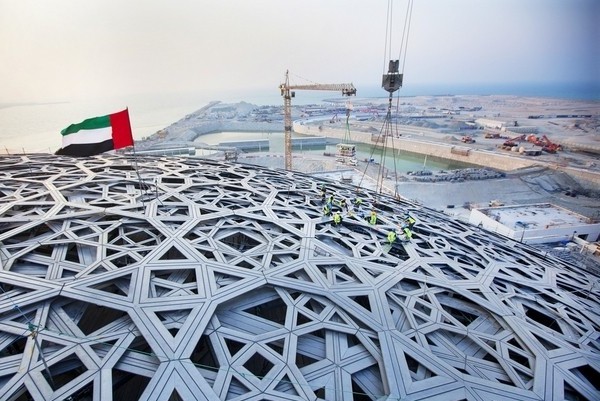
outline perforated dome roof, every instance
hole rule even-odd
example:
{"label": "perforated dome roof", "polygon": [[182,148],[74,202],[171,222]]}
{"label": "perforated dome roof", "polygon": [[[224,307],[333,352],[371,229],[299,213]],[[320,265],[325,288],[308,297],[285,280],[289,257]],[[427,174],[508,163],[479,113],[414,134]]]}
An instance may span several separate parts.
{"label": "perforated dome roof", "polygon": [[[321,184],[338,199],[356,199],[355,188],[301,174],[192,158],[137,158],[138,174],[131,159],[115,156],[79,159],[46,155],[25,155],[0,158],[0,400],[19,400],[525,400],[600,399],[600,288],[598,278],[527,246],[455,220],[432,209],[366,191],[361,194],[363,211],[378,210],[378,225],[370,225],[354,211],[337,226],[322,214]],[[416,219],[411,242],[387,245],[387,233],[400,224],[405,211]]]}

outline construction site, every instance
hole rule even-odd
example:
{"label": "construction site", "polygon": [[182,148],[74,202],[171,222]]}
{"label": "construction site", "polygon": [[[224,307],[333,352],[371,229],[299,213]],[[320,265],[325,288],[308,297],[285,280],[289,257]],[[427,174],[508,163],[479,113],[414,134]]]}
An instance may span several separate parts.
{"label": "construction site", "polygon": [[[457,131],[408,124],[397,124],[391,95],[401,78],[393,62],[382,82],[391,92],[383,102],[384,119],[364,120],[355,101],[353,108],[336,106],[346,118],[337,119],[324,106],[320,115],[293,118],[291,85],[281,84],[285,106],[268,108],[272,121],[265,121],[265,110],[246,103],[235,105],[211,104],[140,143],[136,154],[102,155],[85,159],[48,155],[9,155],[2,158],[2,205],[0,209],[0,393],[5,400],[228,400],[279,399],[364,401],[384,399],[445,400],[594,400],[599,398],[600,272],[593,257],[598,236],[598,183],[594,149],[576,150],[548,134],[562,149],[533,155],[519,149],[538,145],[534,141],[500,149],[510,132],[486,139],[489,128],[472,128],[467,139]],[[286,143],[282,153],[241,151],[231,144],[203,144],[202,136],[215,132],[280,126]],[[295,153],[293,135],[317,132],[336,146],[332,155]],[[423,169],[399,173],[390,162],[404,152],[424,155]],[[458,161],[470,167],[449,171],[429,171],[426,162],[436,158]],[[380,150],[377,157],[358,158],[358,147],[366,143]]]}
{"label": "construction site", "polygon": [[[61,154],[11,154],[0,160],[0,401],[59,400],[81,401],[280,400],[345,401],[406,400],[483,401],[600,400],[600,277],[598,240],[600,233],[599,103],[508,97],[429,96],[401,99],[407,43],[403,37],[398,56],[386,53],[381,86],[388,96],[361,100],[353,83],[294,83],[288,70],[278,88],[283,105],[225,104],[215,101],[130,147],[82,158]],[[292,105],[302,91],[336,92],[338,97],[317,105]],[[283,135],[282,150],[276,153],[272,138],[227,138],[222,132],[269,132]],[[397,161],[408,154],[420,156],[417,169],[399,170]],[[391,39],[391,12],[388,8],[386,45]],[[408,38],[411,1],[403,25]],[[444,161],[449,168],[431,169],[431,164]]]}

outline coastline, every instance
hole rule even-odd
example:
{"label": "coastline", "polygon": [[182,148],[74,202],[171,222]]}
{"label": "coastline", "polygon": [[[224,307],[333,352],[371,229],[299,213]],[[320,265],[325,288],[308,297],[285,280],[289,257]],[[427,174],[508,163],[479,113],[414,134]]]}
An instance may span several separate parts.
{"label": "coastline", "polygon": [[[557,154],[543,154],[534,157],[498,149],[503,140],[485,138],[484,133],[497,132],[504,136],[516,136],[518,129],[529,128],[556,141],[584,145],[600,145],[598,134],[600,102],[505,96],[419,96],[404,100],[399,110],[407,117],[397,125],[397,135],[389,145],[401,151],[505,171],[509,175],[505,179],[454,183],[427,183],[411,181],[404,176],[399,183],[386,178],[385,185],[390,188],[397,184],[401,195],[463,219],[469,210],[456,206],[485,204],[495,198],[512,204],[550,202],[571,209],[591,218],[600,217],[600,167],[594,162],[599,157],[594,153],[582,152],[571,144]],[[282,106],[257,106],[244,102],[228,104],[214,102],[193,113],[188,115],[139,143],[140,149],[165,148],[171,146],[197,146],[203,135],[218,132],[283,132]],[[373,134],[379,132],[382,122],[382,107],[388,99],[360,99],[353,99],[353,116],[346,127],[344,104],[292,106],[293,130],[296,134],[320,136],[342,140],[349,132],[352,142],[374,145]],[[337,179],[349,167],[337,165],[334,158],[293,152],[293,164],[308,174],[328,174]],[[275,152],[242,154],[239,161],[273,168],[284,168],[283,154]],[[512,124],[518,123],[519,127],[472,129],[466,123],[484,119],[488,121],[503,121]],[[592,115],[588,118],[554,118],[530,119],[529,115],[557,115],[574,113]],[[475,137],[475,143],[467,144],[460,141],[463,134]],[[368,166],[361,162],[353,171],[360,175]],[[580,194],[575,198],[564,195],[571,190]],[[523,143],[522,147],[530,149],[533,144]]]}
{"label": "coastline", "polygon": [[[542,166],[567,173],[596,189],[600,189],[600,166],[593,162],[600,156],[600,102],[565,99],[533,98],[502,95],[478,96],[453,96],[418,96],[403,100],[399,112],[409,117],[396,125],[396,138],[388,142],[387,146],[402,151],[483,167],[490,167],[507,172],[534,166]],[[141,141],[135,143],[140,150],[162,148],[173,146],[195,146],[203,135],[221,132],[283,132],[283,126],[281,106],[258,106],[245,102],[233,103],[211,102],[205,106]],[[348,127],[340,116],[346,107],[342,104],[293,106],[293,132],[297,134],[320,136],[342,140],[348,136],[355,142],[375,145],[373,134],[379,132],[382,122],[382,111],[387,99],[352,99],[354,118],[348,119]],[[485,138],[484,133],[495,131],[505,137],[518,135],[526,127],[555,141],[566,145],[564,151],[554,154],[544,154],[534,157],[497,149],[502,140]],[[501,129],[471,129],[467,122],[484,121],[505,121],[508,125]],[[590,114],[590,118],[531,118],[531,116],[549,116]],[[466,144],[459,139],[464,135],[472,136],[476,143]],[[525,142],[522,147],[530,150],[534,146]],[[508,124],[520,124],[511,128]]]}

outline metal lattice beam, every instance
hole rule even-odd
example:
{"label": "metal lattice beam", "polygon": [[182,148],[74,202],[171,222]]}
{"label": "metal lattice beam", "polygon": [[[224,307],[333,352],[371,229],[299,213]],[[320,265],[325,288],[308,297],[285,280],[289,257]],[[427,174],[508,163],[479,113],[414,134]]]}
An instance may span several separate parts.
{"label": "metal lattice beam", "polygon": [[[301,174],[199,159],[139,157],[139,180],[130,159],[108,155],[84,160],[45,155],[3,156],[0,165],[0,399],[73,400],[265,399],[348,400],[366,399],[527,400],[600,399],[600,279],[528,247],[409,202],[362,191],[363,210],[377,209],[379,222],[371,226],[353,209],[338,226],[322,215],[321,185],[338,199],[355,199],[355,188]],[[416,218],[412,242],[386,245],[386,233],[402,222],[401,214],[408,211]]]}

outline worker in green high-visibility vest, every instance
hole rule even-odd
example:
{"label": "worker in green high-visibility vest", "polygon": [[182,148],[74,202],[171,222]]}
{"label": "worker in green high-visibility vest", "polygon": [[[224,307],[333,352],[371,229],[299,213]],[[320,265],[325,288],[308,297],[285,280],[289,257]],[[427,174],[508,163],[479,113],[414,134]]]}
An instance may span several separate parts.
{"label": "worker in green high-visibility vest", "polygon": [[406,227],[403,227],[403,233],[407,241],[410,241],[412,238],[412,233],[409,227],[408,226],[404,226]]}
{"label": "worker in green high-visibility vest", "polygon": [[397,235],[395,231],[393,230],[388,233],[387,238],[390,245],[392,245],[395,241],[397,239]]}
{"label": "worker in green high-visibility vest", "polygon": [[376,225],[377,223],[377,212],[376,214],[375,210],[371,210],[371,212],[369,218],[369,223],[372,225]]}
{"label": "worker in green high-visibility vest", "polygon": [[333,220],[335,225],[339,225],[342,221],[342,217],[340,213],[336,211],[333,215]]}
{"label": "worker in green high-visibility vest", "polygon": [[408,225],[409,229],[413,229],[412,228],[416,222],[416,220],[411,216],[407,213],[404,216],[405,223]]}

